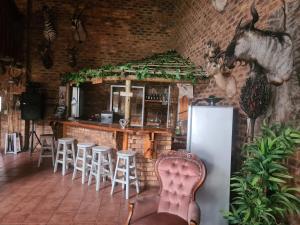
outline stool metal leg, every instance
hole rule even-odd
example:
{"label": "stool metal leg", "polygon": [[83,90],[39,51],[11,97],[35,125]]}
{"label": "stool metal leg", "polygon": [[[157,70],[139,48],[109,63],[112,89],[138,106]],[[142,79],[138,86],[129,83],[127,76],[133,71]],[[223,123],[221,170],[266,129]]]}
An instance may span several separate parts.
{"label": "stool metal leg", "polygon": [[82,167],[82,184],[86,183],[85,182],[86,170],[86,150],[87,152],[86,148],[83,152],[83,156]]}

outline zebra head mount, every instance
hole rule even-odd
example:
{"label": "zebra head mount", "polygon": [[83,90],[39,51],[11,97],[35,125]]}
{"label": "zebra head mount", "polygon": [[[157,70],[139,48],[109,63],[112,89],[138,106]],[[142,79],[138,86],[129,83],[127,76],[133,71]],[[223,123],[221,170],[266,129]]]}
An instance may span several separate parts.
{"label": "zebra head mount", "polygon": [[86,40],[87,36],[87,34],[85,28],[83,24],[82,18],[81,18],[84,11],[86,7],[85,6],[80,10],[79,11],[79,6],[77,6],[73,14],[71,21],[73,33],[73,36],[74,40],[80,43],[84,42]]}
{"label": "zebra head mount", "polygon": [[46,69],[50,69],[53,65],[52,55],[51,46],[48,42],[47,44],[40,45],[39,47],[39,51],[41,59],[43,64]]}
{"label": "zebra head mount", "polygon": [[255,0],[251,7],[252,20],[243,25],[242,24],[242,19],[237,25],[234,36],[227,48],[225,54],[225,63],[228,68],[233,68],[237,59],[251,64],[256,63],[265,70],[269,82],[275,85],[279,85],[281,84],[289,79],[293,70],[293,47],[291,38],[287,33],[281,32],[275,32],[268,30],[261,30],[255,27],[255,25],[259,20],[259,16],[255,6]]}
{"label": "zebra head mount", "polygon": [[56,38],[57,33],[56,31],[54,22],[52,9],[51,9],[46,5],[44,5],[42,9],[43,13],[43,18],[44,22],[43,33],[44,37],[49,43],[53,42]]}
{"label": "zebra head mount", "polygon": [[77,49],[74,45],[73,47],[68,47],[67,50],[68,58],[68,62],[69,66],[73,68],[74,67],[77,65],[77,61],[78,47]]}

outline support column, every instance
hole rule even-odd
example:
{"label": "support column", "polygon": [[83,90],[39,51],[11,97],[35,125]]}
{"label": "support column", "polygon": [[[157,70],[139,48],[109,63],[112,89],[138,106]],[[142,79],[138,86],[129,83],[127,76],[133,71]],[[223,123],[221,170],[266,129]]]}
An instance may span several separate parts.
{"label": "support column", "polygon": [[126,96],[125,97],[125,119],[129,121],[130,121],[130,110],[131,96],[128,94],[131,93],[131,80],[126,80],[125,89]]}

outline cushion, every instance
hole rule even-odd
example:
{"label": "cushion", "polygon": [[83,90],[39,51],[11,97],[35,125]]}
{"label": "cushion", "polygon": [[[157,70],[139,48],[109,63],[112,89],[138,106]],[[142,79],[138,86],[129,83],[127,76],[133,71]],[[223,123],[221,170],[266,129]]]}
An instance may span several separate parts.
{"label": "cushion", "polygon": [[153,213],[153,214],[146,216],[142,218],[137,221],[136,221],[131,225],[188,225],[188,222],[183,219],[180,217],[172,214],[166,213]]}

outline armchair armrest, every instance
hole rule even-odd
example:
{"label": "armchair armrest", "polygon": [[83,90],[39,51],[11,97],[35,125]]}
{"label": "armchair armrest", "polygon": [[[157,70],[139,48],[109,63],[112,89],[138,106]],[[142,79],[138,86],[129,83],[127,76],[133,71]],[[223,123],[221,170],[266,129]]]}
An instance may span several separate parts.
{"label": "armchair armrest", "polygon": [[192,201],[189,206],[188,215],[188,223],[191,225],[195,225],[200,224],[200,209],[196,202],[194,201]]}
{"label": "armchair armrest", "polygon": [[135,203],[129,203],[129,212],[127,220],[125,225],[128,225],[133,222],[143,217],[151,214],[157,212],[158,208],[159,200],[159,196],[157,195],[147,195],[145,196],[141,196],[136,199]]}

